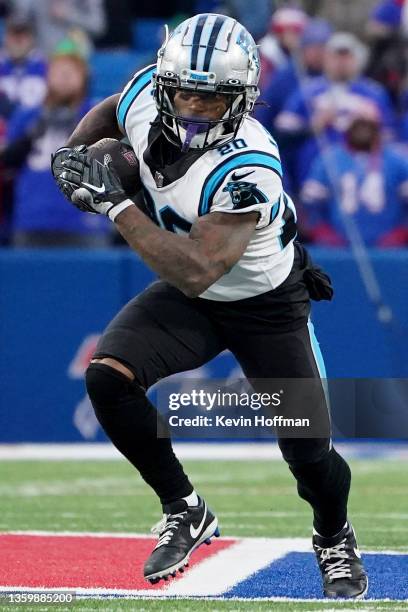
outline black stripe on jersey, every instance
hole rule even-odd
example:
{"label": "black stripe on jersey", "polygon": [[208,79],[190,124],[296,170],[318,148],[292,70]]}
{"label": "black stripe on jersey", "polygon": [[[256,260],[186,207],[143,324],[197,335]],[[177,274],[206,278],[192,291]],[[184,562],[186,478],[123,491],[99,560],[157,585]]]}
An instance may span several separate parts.
{"label": "black stripe on jersey", "polygon": [[[123,104],[125,99],[128,94],[142,77],[150,71],[156,66],[154,65],[149,65],[148,67],[144,69],[136,75],[131,83],[130,87],[128,89],[125,94],[123,94],[122,98],[119,103],[117,109],[117,115],[119,115],[119,112]],[[135,97],[143,90],[139,90],[136,94],[136,95],[132,100],[129,107],[133,104]],[[126,120],[127,113],[126,112],[125,119]],[[124,123],[125,125],[125,120]]]}
{"label": "black stripe on jersey", "polygon": [[215,47],[218,36],[223,25],[226,20],[226,16],[218,16],[214,24],[210,35],[204,60],[203,69],[204,72],[208,72],[211,60]]}
{"label": "black stripe on jersey", "polygon": [[207,20],[207,15],[201,15],[197,23],[193,38],[192,44],[191,57],[191,67],[190,65],[191,70],[197,70],[197,61],[198,53],[200,46],[200,41],[203,29],[205,24]]}
{"label": "black stripe on jersey", "polygon": [[148,191],[145,187],[143,187],[144,205],[146,205],[142,208],[144,208],[143,212],[147,212],[148,215],[155,224],[160,227],[160,223],[157,215],[153,199]]}
{"label": "black stripe on jersey", "polygon": [[[260,163],[252,163],[249,165],[246,163],[238,164],[221,176],[219,180],[216,184],[208,201],[209,205],[208,210],[204,210],[206,202],[204,198],[205,190],[207,184],[215,174],[232,160],[248,154],[259,154],[260,152],[256,150],[249,150],[234,154],[213,169],[207,177],[202,187],[198,211],[198,216],[205,214],[210,210],[214,196],[225,179],[226,175],[233,170],[244,167],[251,167],[255,166],[264,167],[274,172],[282,181],[282,174],[269,166]],[[275,160],[281,165],[280,159],[272,154],[261,152],[262,154],[267,155]]]}
{"label": "black stripe on jersey", "polygon": [[292,240],[297,237],[297,227],[294,214],[292,210],[289,206],[288,201],[286,194],[284,194],[284,198],[285,208],[282,218],[285,223],[282,229],[282,233],[280,237],[282,248],[285,248],[289,243]]}

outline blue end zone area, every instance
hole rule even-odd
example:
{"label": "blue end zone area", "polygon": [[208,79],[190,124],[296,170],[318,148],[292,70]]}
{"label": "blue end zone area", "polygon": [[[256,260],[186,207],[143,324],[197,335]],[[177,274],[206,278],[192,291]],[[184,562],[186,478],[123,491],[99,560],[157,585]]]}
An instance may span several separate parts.
{"label": "blue end zone area", "polygon": [[[321,599],[322,595],[320,574],[313,553],[292,552],[288,554],[241,582],[228,592],[223,595],[227,598],[264,598],[283,597],[292,599]],[[379,554],[362,554],[369,579],[369,588],[366,598],[379,599],[404,600],[408,599],[408,555]]]}

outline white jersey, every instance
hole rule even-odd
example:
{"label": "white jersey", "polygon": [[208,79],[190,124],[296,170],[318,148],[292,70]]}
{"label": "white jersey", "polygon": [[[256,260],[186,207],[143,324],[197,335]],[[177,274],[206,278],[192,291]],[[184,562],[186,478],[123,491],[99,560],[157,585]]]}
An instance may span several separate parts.
{"label": "white jersey", "polygon": [[162,228],[178,233],[188,233],[192,225],[200,216],[217,212],[240,214],[255,211],[259,213],[257,225],[243,255],[230,271],[208,288],[200,297],[220,301],[233,301],[261,294],[276,288],[286,279],[293,265],[294,253],[293,241],[296,235],[296,212],[292,201],[283,191],[281,166],[277,144],[259,122],[252,118],[246,118],[233,141],[199,155],[180,177],[161,187],[160,173],[153,174],[144,156],[149,147],[148,138],[152,122],[157,118],[157,109],[153,98],[151,79],[155,65],[139,71],[125,89],[118,104],[117,113],[119,123],[134,149],[140,164],[140,174],[144,189],[146,204],[152,219]]}

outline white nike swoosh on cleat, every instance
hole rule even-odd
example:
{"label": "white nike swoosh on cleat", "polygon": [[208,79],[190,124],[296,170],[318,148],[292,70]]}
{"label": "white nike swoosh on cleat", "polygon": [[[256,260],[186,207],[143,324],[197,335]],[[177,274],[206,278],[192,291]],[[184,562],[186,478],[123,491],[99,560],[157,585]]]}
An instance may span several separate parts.
{"label": "white nike swoosh on cleat", "polygon": [[354,548],[354,552],[357,557],[361,559],[361,554],[358,548]]}
{"label": "white nike swoosh on cleat", "polygon": [[100,194],[105,193],[106,189],[104,184],[103,183],[101,187],[97,187],[93,185],[83,182],[82,185],[83,186],[95,192]]}
{"label": "white nike swoosh on cleat", "polygon": [[190,526],[190,534],[193,539],[196,539],[202,529],[203,526],[206,518],[207,513],[207,509],[205,501],[204,500],[205,512],[204,510],[204,515],[198,527],[199,528],[195,528],[192,523]]}

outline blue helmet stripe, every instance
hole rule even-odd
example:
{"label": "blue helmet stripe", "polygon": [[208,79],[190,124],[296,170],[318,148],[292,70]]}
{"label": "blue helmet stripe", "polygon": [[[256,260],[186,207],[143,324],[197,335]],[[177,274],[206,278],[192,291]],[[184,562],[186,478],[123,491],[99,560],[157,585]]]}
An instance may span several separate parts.
{"label": "blue helmet stripe", "polygon": [[138,74],[134,79],[128,90],[119,103],[117,110],[117,119],[122,128],[125,129],[125,124],[127,115],[135,99],[141,92],[144,88],[148,86],[151,81],[152,76],[157,65],[151,65]]}
{"label": "blue helmet stripe", "polygon": [[209,212],[215,194],[225,179],[229,172],[244,166],[259,166],[269,168],[282,179],[282,170],[281,163],[279,159],[270,154],[258,151],[250,151],[243,153],[239,153],[231,157],[212,171],[205,181],[201,194],[198,213],[201,216]]}
{"label": "blue helmet stripe", "polygon": [[191,67],[190,65],[191,70],[197,70],[197,59],[200,46],[200,42],[203,29],[208,17],[207,15],[200,15],[196,27],[194,34],[192,43],[191,60]]}
{"label": "blue helmet stripe", "polygon": [[203,67],[203,72],[208,72],[209,70],[211,60],[218,36],[222,27],[225,22],[227,18],[224,16],[218,16],[215,21],[208,42],[204,60]]}

